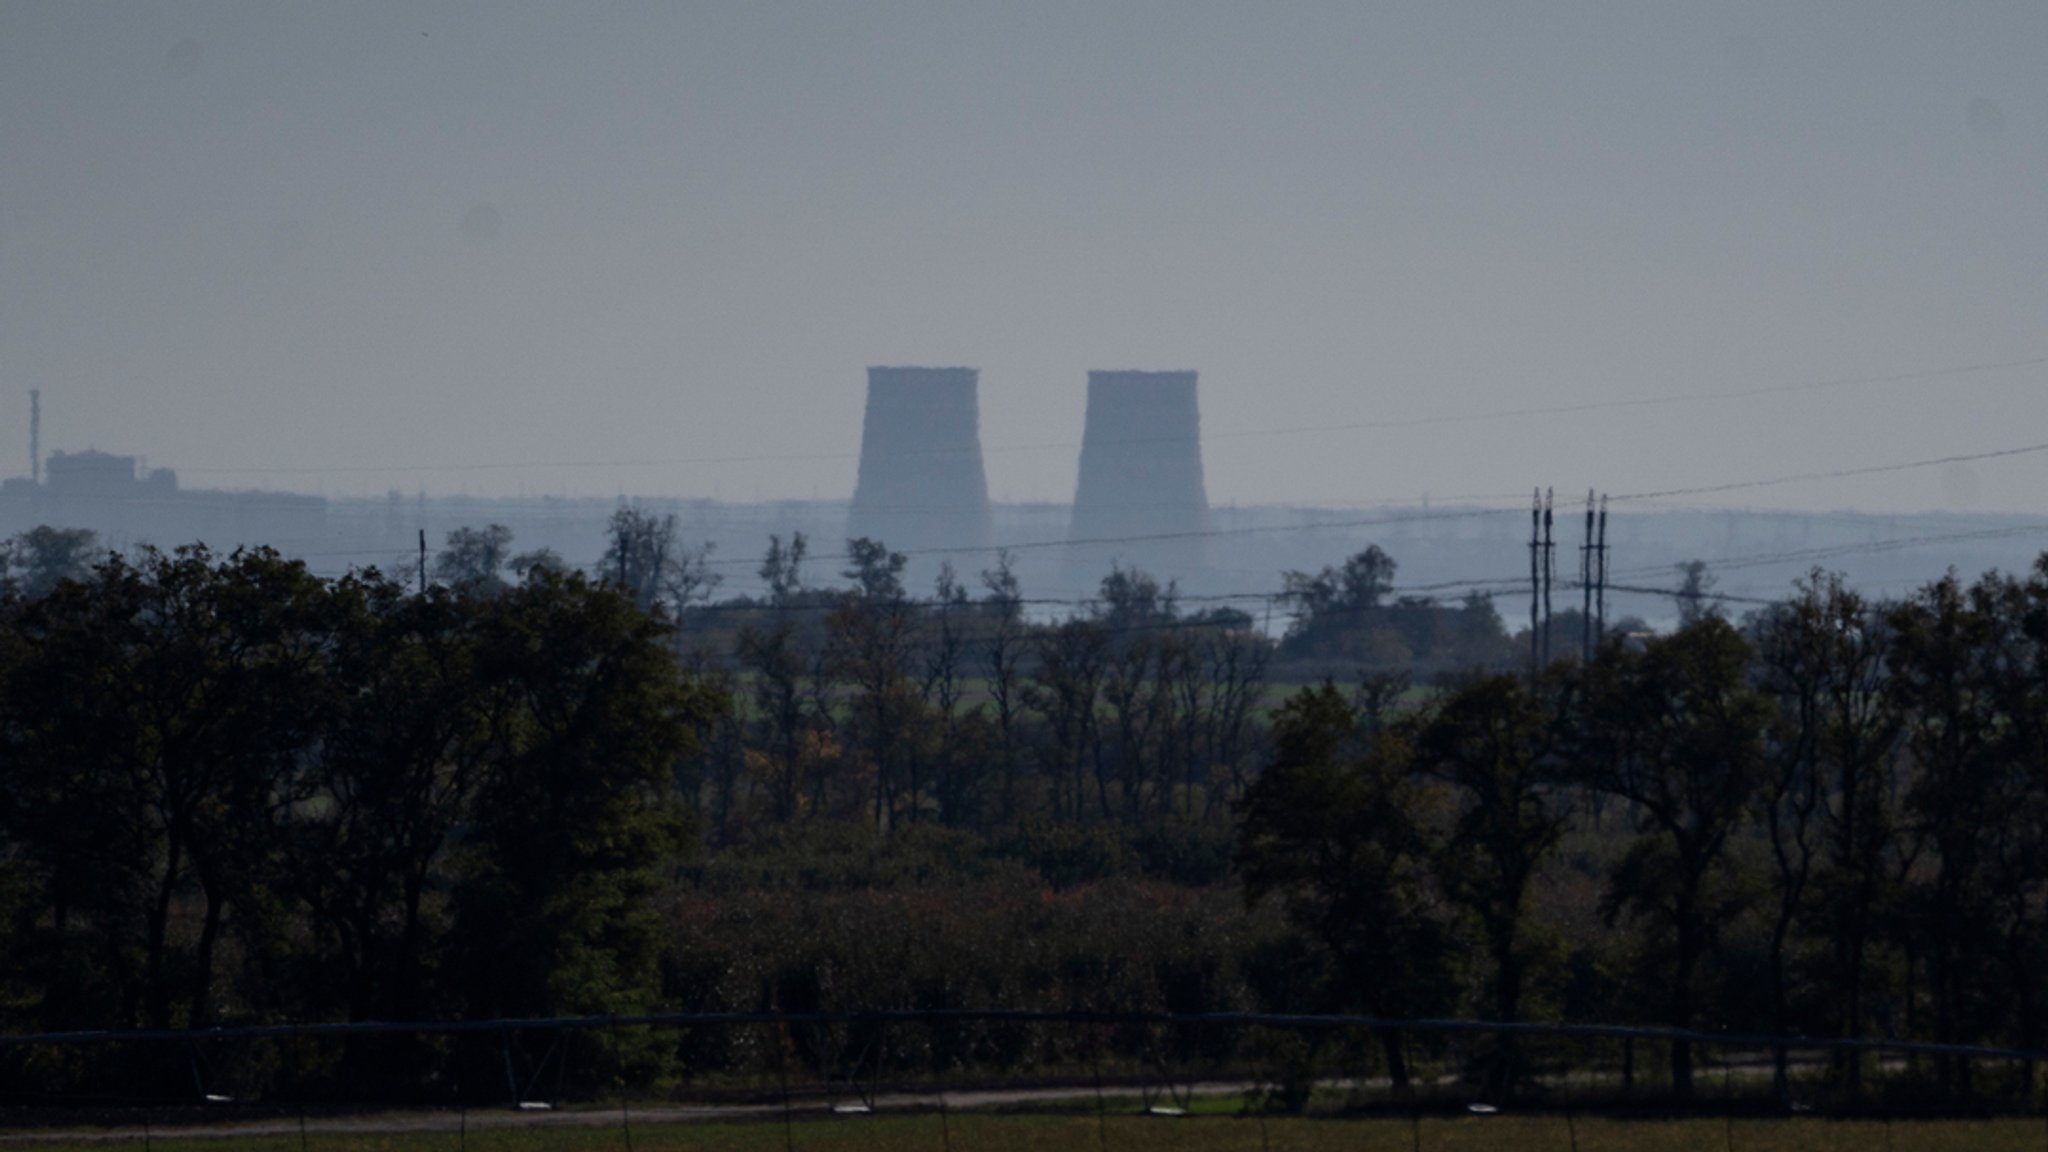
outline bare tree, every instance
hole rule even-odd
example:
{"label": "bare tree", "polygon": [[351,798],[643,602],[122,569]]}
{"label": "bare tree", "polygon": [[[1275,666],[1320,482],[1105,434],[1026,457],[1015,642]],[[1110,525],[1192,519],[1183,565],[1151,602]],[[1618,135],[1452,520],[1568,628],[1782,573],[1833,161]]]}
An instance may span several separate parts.
{"label": "bare tree", "polygon": [[625,589],[644,610],[665,609],[680,624],[690,606],[713,593],[723,578],[709,567],[713,545],[707,542],[693,549],[682,545],[677,517],[672,513],[659,516],[633,507],[621,507],[614,512],[608,524],[609,543],[601,565],[600,577]]}

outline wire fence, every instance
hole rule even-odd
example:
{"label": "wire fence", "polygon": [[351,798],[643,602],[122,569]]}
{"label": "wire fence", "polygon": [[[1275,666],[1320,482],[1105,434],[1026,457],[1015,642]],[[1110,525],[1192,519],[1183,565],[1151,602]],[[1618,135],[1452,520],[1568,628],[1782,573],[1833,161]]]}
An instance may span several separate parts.
{"label": "wire fence", "polygon": [[553,1129],[559,1144],[712,1148],[1072,1147],[1298,1148],[1540,1146],[1623,1149],[1630,1126],[1659,1125],[1700,1147],[1784,1147],[1788,1126],[1822,1123],[1839,1146],[2048,1148],[2040,1076],[2046,1051],[1877,1039],[1818,1039],[1654,1028],[1318,1015],[951,1011],[632,1015],[413,1023],[312,1023],[231,1028],[0,1036],[0,1139],[70,1143],[234,1136],[332,1147],[406,1140],[489,1146],[510,1134]]}

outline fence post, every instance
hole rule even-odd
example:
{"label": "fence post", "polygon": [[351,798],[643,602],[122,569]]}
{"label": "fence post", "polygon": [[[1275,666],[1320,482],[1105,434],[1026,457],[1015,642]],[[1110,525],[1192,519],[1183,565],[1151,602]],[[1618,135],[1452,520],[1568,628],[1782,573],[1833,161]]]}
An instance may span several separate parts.
{"label": "fence post", "polygon": [[785,1152],[793,1152],[793,1114],[787,1070],[787,1058],[786,1045],[778,1041],[776,1048],[778,1077],[780,1082],[785,1124]]}
{"label": "fence post", "polygon": [[[632,1136],[630,1126],[629,1098],[630,1084],[621,1083],[621,1112],[622,1130],[626,1152],[633,1152]],[[608,1028],[615,1060],[622,1060],[622,1048],[615,1013]]]}
{"label": "fence post", "polygon": [[1091,1031],[1090,1046],[1097,1103],[1099,1145],[1103,1152],[1108,1152],[1108,1146],[1106,1124],[1106,1110],[1101,1069],[1101,1058],[1098,1037]]}
{"label": "fence post", "polygon": [[1253,1091],[1248,1099],[1248,1104],[1253,1107],[1260,1133],[1261,1152],[1271,1152],[1267,1123],[1270,1091],[1265,1074],[1265,1061],[1263,1047],[1257,1043],[1260,1036],[1256,1025],[1250,1025],[1247,1030],[1253,1042],[1251,1048],[1254,1055],[1254,1080]]}

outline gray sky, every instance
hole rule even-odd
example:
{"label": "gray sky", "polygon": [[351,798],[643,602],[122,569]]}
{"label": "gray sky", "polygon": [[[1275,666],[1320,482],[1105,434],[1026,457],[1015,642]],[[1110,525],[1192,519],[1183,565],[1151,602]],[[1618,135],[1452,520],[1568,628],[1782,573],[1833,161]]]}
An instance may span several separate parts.
{"label": "gray sky", "polygon": [[[2048,442],[2048,363],[1757,397],[1393,427],[1344,425],[1726,392],[2048,358],[2048,4],[1576,4],[1155,3],[105,4],[12,1],[0,6],[0,413],[0,472],[26,472],[26,390],[44,389],[44,446],[142,453],[194,486],[273,486],[325,492],[636,493],[744,499],[849,495],[868,363],[979,365],[991,492],[1004,500],[1071,497],[1088,368],[1199,368],[1210,495],[1218,502],[1345,501],[1684,487]],[[1700,497],[1757,506],[2043,511],[2048,455]]]}

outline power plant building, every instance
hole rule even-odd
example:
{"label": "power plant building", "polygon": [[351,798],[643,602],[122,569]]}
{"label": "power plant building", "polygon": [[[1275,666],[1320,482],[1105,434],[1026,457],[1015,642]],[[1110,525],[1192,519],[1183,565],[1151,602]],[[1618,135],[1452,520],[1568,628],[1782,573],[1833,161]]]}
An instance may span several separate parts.
{"label": "power plant building", "polygon": [[[848,521],[847,536],[879,539],[893,550],[912,554],[911,579],[919,583],[938,570],[942,556],[914,554],[935,549],[975,549],[987,546],[989,535],[988,492],[979,435],[978,370],[964,367],[870,367],[858,477]],[[963,552],[955,557],[956,566],[970,573],[985,557]]]}
{"label": "power plant building", "polygon": [[0,536],[12,535],[40,525],[94,530],[103,545],[116,548],[148,543],[167,550],[197,541],[225,553],[237,547],[272,545],[284,550],[319,544],[326,535],[326,501],[323,497],[276,492],[180,489],[175,472],[164,468],[142,469],[136,457],[90,450],[56,453],[36,462],[33,478],[13,478],[0,485]]}
{"label": "power plant building", "polygon": [[1065,568],[1070,581],[1092,584],[1115,564],[1140,568],[1161,580],[1196,578],[1205,567],[1208,510],[1202,465],[1196,372],[1190,371],[1091,371],[1088,378],[1086,418]]}

